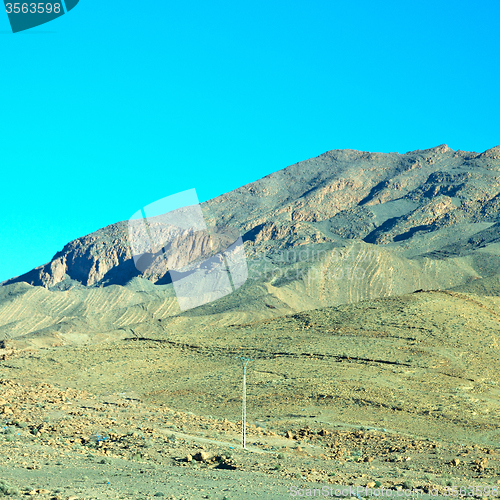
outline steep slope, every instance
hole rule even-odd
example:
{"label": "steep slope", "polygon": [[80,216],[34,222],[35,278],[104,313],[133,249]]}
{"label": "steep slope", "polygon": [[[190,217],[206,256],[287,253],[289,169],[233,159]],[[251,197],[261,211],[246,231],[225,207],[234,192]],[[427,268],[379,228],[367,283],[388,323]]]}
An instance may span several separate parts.
{"label": "steep slope", "polygon": [[117,223],[71,242],[48,263],[0,285],[0,340],[21,339],[26,343],[43,344],[94,341],[146,333],[182,332],[194,329],[205,330],[317,308],[409,293],[419,289],[452,289],[497,294],[500,271],[500,146],[482,153],[454,151],[444,145],[402,155],[336,150],[288,167],[255,182],[202,204],[202,209],[211,231],[184,231],[174,225],[166,228],[165,258],[173,263],[180,258],[203,259],[229,244],[227,233],[242,234],[248,259],[249,276],[245,285],[236,292],[212,303],[180,313],[169,274],[157,269],[142,273],[135,268],[128,237],[127,222]]}
{"label": "steep slope", "polygon": [[[205,218],[211,227],[229,227],[243,234],[248,254],[274,252],[311,243],[336,242],[354,239],[380,245],[407,242],[415,237],[453,227],[458,229],[457,234],[443,233],[438,246],[452,245],[461,234],[462,227],[477,224],[495,224],[500,222],[500,167],[499,146],[480,154],[452,150],[444,145],[435,148],[403,154],[370,153],[350,150],[335,150],[291,166],[202,204]],[[73,285],[75,281],[86,286],[97,284],[124,284],[139,273],[133,264],[126,222],[120,222],[73,241],[56,254],[51,262],[4,283],[26,282],[36,286],[52,287],[66,280]],[[162,278],[146,276],[155,281]],[[199,254],[204,255],[205,248],[201,248]]]}

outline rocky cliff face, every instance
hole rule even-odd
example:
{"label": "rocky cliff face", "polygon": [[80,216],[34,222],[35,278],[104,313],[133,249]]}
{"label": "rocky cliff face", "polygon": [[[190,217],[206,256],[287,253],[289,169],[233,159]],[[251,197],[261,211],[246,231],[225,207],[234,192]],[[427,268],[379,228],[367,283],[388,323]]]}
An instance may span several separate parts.
{"label": "rocky cliff face", "polygon": [[63,281],[68,279],[85,286],[92,285],[102,280],[110,271],[114,270],[127,276],[133,277],[135,273],[130,247],[128,243],[125,223],[120,222],[68,243],[62,250],[55,255],[51,262],[36,268],[24,275],[7,281],[3,285],[18,282],[25,282],[37,286],[42,286],[49,288]]}
{"label": "rocky cliff face", "polygon": [[[373,153],[350,150],[335,150],[291,166],[202,204],[205,219],[210,226],[242,233],[248,255],[271,254],[305,245],[324,243],[346,244],[352,239],[393,249],[397,247],[414,256],[446,247],[448,252],[463,236],[489,231],[478,238],[483,246],[496,240],[500,223],[500,145],[482,153],[455,151],[444,145],[430,149],[400,154]],[[137,275],[159,283],[168,282],[168,276],[161,272],[140,273],[135,267],[129,242],[127,222],[119,222],[69,243],[48,263],[2,285],[23,282],[48,288],[59,287],[123,284]],[[213,238],[202,231],[177,238],[170,255],[189,255],[190,260],[200,259],[214,251]],[[219,246],[222,239],[216,237]]]}

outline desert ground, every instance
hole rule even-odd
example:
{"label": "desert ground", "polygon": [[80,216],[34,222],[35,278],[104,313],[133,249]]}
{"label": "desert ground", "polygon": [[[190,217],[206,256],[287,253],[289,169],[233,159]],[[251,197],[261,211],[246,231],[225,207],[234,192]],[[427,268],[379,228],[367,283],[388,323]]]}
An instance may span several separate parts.
{"label": "desert ground", "polygon": [[[337,485],[382,488],[391,490],[415,488],[447,495],[453,487],[466,489],[481,498],[500,486],[500,454],[498,348],[500,298],[454,291],[424,291],[411,294],[310,311],[202,332],[125,337],[108,343],[36,348],[3,349],[0,363],[2,432],[0,438],[4,491],[40,498],[214,498],[291,498],[291,492]],[[247,370],[247,450],[241,449],[242,367],[237,357],[251,357]]]}

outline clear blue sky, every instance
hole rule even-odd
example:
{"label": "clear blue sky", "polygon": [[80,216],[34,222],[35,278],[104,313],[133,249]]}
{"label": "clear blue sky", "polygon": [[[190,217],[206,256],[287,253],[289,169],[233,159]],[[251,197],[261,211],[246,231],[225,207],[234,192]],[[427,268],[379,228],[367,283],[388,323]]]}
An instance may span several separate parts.
{"label": "clear blue sky", "polygon": [[137,209],[165,196],[195,187],[202,202],[292,164],[332,149],[347,148],[383,152],[419,150],[446,142],[453,149],[482,151],[500,143],[500,3],[496,1],[313,1],[155,1],[81,0],[74,10],[61,18],[27,32],[12,35],[6,14],[0,12],[1,76],[0,169],[1,173],[0,282],[49,261],[67,242],[112,223],[129,218]]}

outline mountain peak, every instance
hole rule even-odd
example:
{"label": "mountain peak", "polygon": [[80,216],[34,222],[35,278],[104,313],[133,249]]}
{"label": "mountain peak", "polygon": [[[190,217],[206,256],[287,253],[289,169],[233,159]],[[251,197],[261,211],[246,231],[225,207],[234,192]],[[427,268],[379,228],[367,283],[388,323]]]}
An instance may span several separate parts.
{"label": "mountain peak", "polygon": [[496,146],[487,150],[480,155],[480,157],[485,158],[487,158],[500,159],[500,144]]}
{"label": "mountain peak", "polygon": [[[500,174],[493,178],[491,172],[500,170],[500,145],[481,154],[454,151],[445,144],[428,149],[414,151],[415,155],[376,153],[345,149],[329,151],[317,157],[294,164],[247,185],[203,203],[202,209],[211,227],[232,228],[241,235],[250,254],[271,253],[312,244],[336,244],[343,241],[360,240],[376,245],[395,244],[418,247],[416,254],[428,245],[438,248],[456,242],[448,233],[440,232],[442,244],[429,236],[438,230],[457,226],[457,238],[462,229],[478,222],[500,223]],[[162,284],[169,277],[159,272],[145,275],[135,268],[126,221],[107,227],[69,243],[50,262],[27,273],[2,283],[6,285],[22,281],[47,288],[73,286],[123,285],[138,276]],[[200,259],[209,250],[207,236],[202,233],[177,243],[192,249],[188,254]],[[485,177],[483,160],[480,156],[495,164]],[[484,194],[480,202],[472,197],[479,191]]]}
{"label": "mountain peak", "polygon": [[421,150],[416,150],[407,152],[406,154],[420,153],[420,154],[424,153],[431,154],[442,154],[451,152],[455,151],[449,147],[449,146],[445,144],[441,144],[432,148]]}

